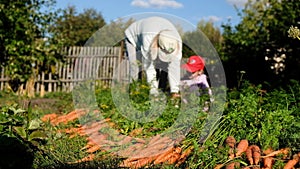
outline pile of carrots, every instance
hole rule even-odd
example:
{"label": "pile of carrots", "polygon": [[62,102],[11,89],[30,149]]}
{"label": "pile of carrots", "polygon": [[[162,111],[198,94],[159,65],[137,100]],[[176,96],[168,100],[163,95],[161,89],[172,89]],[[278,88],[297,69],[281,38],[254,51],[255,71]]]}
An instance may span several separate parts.
{"label": "pile of carrots", "polygon": [[[120,165],[120,167],[139,168],[163,163],[172,164],[178,166],[184,162],[193,149],[189,148],[182,150],[182,148],[175,146],[178,142],[177,140],[173,140],[167,136],[157,135],[151,138],[146,139],[138,138],[134,138],[129,136],[119,135],[115,138],[113,140],[110,138],[108,133],[100,132],[99,133],[99,129],[110,128],[114,125],[109,118],[100,121],[95,121],[91,123],[81,125],[77,125],[76,127],[65,129],[59,131],[69,134],[71,138],[77,135],[84,137],[86,137],[87,145],[80,149],[85,151],[90,154],[86,157],[85,157],[72,163],[77,163],[95,160],[95,153],[98,151],[110,151],[117,146],[129,145],[122,149],[119,149],[116,155],[121,156],[126,158]],[[75,110],[65,115],[48,114],[42,117],[41,119],[46,122],[47,121],[54,126],[62,123],[66,124],[71,121],[73,121],[86,114],[86,112],[82,110]],[[94,113],[100,113],[95,111]]]}
{"label": "pile of carrots", "polygon": [[[178,142],[166,136],[157,135],[149,139],[135,138],[129,136],[119,135],[115,140],[109,139],[109,135],[106,133],[99,132],[100,129],[109,128],[114,125],[109,118],[100,121],[96,121],[92,123],[81,125],[77,125],[76,127],[62,130],[60,131],[65,133],[70,134],[70,138],[79,135],[87,138],[87,144],[80,150],[85,150],[89,155],[82,159],[77,160],[73,163],[77,163],[95,160],[95,152],[100,151],[110,151],[113,147],[127,145],[124,149],[118,151],[116,155],[127,157],[120,165],[120,167],[139,168],[163,163],[172,164],[178,166],[183,163],[193,150],[193,148],[188,148],[183,151],[181,147],[175,146]],[[243,169],[272,169],[274,163],[279,157],[284,158],[281,160],[287,160],[283,169],[294,169],[295,166],[300,166],[299,162],[300,158],[300,151],[298,154],[294,154],[291,159],[287,159],[291,151],[289,148],[284,148],[275,151],[271,149],[269,149],[262,151],[258,145],[249,145],[249,141],[245,139],[241,140],[237,143],[234,137],[228,136],[225,141],[225,144],[229,147],[228,156],[228,161],[222,164],[216,165],[214,169],[228,169],[241,168],[240,163],[234,159],[246,157],[248,166],[244,166]],[[42,117],[42,121],[48,121],[53,125],[57,125],[62,123],[66,124],[71,121],[73,121],[86,114],[85,110],[75,110],[65,115],[49,114]],[[96,111],[93,113],[100,113]]]}
{"label": "pile of carrots", "polygon": [[228,169],[240,168],[240,163],[235,161],[234,159],[237,158],[241,158],[242,154],[246,156],[248,166],[243,167],[243,169],[272,169],[276,157],[282,157],[284,161],[285,160],[287,161],[285,164],[284,169],[294,169],[294,168],[299,162],[300,156],[300,152],[293,155],[292,159],[287,159],[290,152],[291,152],[290,148],[284,148],[275,151],[271,149],[267,149],[263,151],[261,150],[259,146],[255,145],[249,145],[249,144],[248,140],[244,139],[237,143],[234,137],[230,136],[228,136],[225,141],[225,143],[229,148],[228,156],[229,160],[225,163],[223,164],[219,164],[213,169],[219,169],[223,168]]}

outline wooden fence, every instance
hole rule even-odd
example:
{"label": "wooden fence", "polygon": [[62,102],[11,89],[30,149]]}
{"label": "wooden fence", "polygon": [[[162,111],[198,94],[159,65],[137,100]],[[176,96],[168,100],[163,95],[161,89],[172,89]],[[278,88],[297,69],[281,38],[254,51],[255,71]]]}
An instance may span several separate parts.
{"label": "wooden fence", "polygon": [[[129,66],[128,62],[124,57],[123,51],[121,47],[70,47],[65,49],[65,56],[64,62],[57,63],[52,69],[53,70],[51,73],[39,72],[36,76],[34,89],[36,93],[45,92],[56,92],[60,91],[67,92],[72,91],[74,84],[84,80],[91,79],[95,80],[96,85],[103,85],[107,86],[111,84],[116,69],[119,69],[118,78],[126,79],[127,74],[129,71]],[[9,82],[9,77],[5,75],[5,71],[4,68],[0,68],[0,90],[4,90]]]}

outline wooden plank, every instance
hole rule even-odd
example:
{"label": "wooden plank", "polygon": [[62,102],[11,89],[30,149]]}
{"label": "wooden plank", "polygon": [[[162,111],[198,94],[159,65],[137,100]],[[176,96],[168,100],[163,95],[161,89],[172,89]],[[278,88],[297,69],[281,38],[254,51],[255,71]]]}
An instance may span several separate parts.
{"label": "wooden plank", "polygon": [[0,84],[0,89],[1,91],[4,90],[4,85],[5,81],[3,80],[4,78],[4,69],[5,68],[1,67],[1,71]]}
{"label": "wooden plank", "polygon": [[[54,91],[58,91],[59,89],[58,90],[58,85],[59,81],[56,79],[57,82],[53,84]],[[56,63],[55,66],[55,72],[57,75],[59,68],[59,64],[61,63]],[[64,49],[67,50],[67,48]]]}
{"label": "wooden plank", "polygon": [[[52,83],[50,81],[48,84],[48,92],[52,92]],[[53,80],[52,79],[52,73],[50,71],[49,76],[49,81]]]}
{"label": "wooden plank", "polygon": [[36,82],[35,88],[35,92],[38,93],[40,92],[40,84],[41,86],[40,74],[38,74],[37,77],[36,81],[35,84]]}
{"label": "wooden plank", "polygon": [[46,73],[42,72],[41,79],[41,85],[40,96],[43,97],[45,93],[45,86],[44,82],[45,78],[45,74]]}

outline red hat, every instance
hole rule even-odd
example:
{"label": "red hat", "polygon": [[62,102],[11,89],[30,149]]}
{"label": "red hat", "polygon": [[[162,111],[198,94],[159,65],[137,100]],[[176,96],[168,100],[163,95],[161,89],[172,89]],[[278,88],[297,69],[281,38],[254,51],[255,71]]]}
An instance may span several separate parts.
{"label": "red hat", "polygon": [[182,65],[182,68],[188,70],[186,71],[192,72],[192,73],[197,71],[202,70],[204,69],[205,63],[204,59],[200,56],[194,55],[196,56],[190,56],[188,62],[186,64]]}

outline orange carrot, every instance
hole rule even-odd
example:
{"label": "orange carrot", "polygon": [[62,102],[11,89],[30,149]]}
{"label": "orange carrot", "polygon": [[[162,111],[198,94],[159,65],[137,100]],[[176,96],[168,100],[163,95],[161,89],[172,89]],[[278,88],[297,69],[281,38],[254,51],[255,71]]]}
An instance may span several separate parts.
{"label": "orange carrot", "polygon": [[289,153],[290,149],[288,148],[282,148],[282,149],[275,151],[274,151],[270,153],[263,157],[271,157],[276,156],[282,154],[287,155]]}
{"label": "orange carrot", "polygon": [[127,148],[118,151],[118,154],[124,157],[126,157],[133,156],[133,155],[135,151],[136,150],[134,146],[129,146],[131,147],[125,147]]}
{"label": "orange carrot", "polygon": [[89,155],[77,161],[75,161],[75,163],[79,163],[84,162],[91,161],[95,158],[95,154],[89,154]]}
{"label": "orange carrot", "polygon": [[134,141],[141,143],[146,144],[146,140],[139,138],[135,137],[137,138],[134,138]]}
{"label": "orange carrot", "polygon": [[260,160],[261,155],[261,151],[259,147],[257,145],[253,145],[252,147],[252,151],[254,163],[256,165],[258,165]]}
{"label": "orange carrot", "polygon": [[161,154],[155,159],[154,164],[157,164],[162,163],[166,161],[171,157],[174,150],[174,148],[171,148],[171,149]]}
{"label": "orange carrot", "polygon": [[[172,139],[168,137],[159,137],[161,138],[155,141],[153,141],[151,140],[148,145],[148,146],[152,146],[150,147],[156,146],[160,144],[168,144],[172,142]],[[150,143],[151,141],[151,145]]]}
{"label": "orange carrot", "polygon": [[232,163],[227,164],[225,168],[226,169],[235,169],[235,162],[230,162]]}
{"label": "orange carrot", "polygon": [[254,161],[253,157],[252,146],[254,145],[250,145],[247,149],[246,152],[246,157],[250,164],[251,165],[253,165]]}
{"label": "orange carrot", "polygon": [[235,138],[232,136],[228,136],[225,141],[228,146],[229,146],[229,150],[228,155],[229,153],[229,159],[233,159],[235,155],[234,154],[234,150],[236,142]]}
{"label": "orange carrot", "polygon": [[246,167],[241,168],[243,169],[250,169],[250,167],[246,166]]}
{"label": "orange carrot", "polygon": [[161,139],[160,135],[155,135],[157,136],[152,137],[148,144],[149,145],[154,144],[152,143],[159,141],[157,140]]}
{"label": "orange carrot", "polygon": [[50,121],[58,117],[58,115],[54,113],[50,114],[47,114],[42,117],[41,120],[45,122],[49,120]]}
{"label": "orange carrot", "polygon": [[272,153],[274,150],[271,148],[267,148],[267,149],[263,151],[263,154],[267,155],[268,154]]}
{"label": "orange carrot", "polygon": [[268,157],[263,159],[264,167],[266,169],[272,169],[272,166],[274,161],[273,157]]}
{"label": "orange carrot", "polygon": [[100,146],[99,145],[95,145],[93,146],[88,149],[87,150],[88,153],[92,153],[99,150],[100,148]]}
{"label": "orange carrot", "polygon": [[300,158],[296,153],[294,156],[293,154],[293,159],[290,160],[285,164],[284,169],[293,169],[295,165],[299,162],[299,158]]}
{"label": "orange carrot", "polygon": [[[148,150],[148,152],[144,154],[148,154],[151,155],[149,156],[153,155],[151,156],[155,155],[159,155],[164,153],[169,152],[172,150],[175,152],[180,151],[178,150],[172,146],[170,146],[164,145],[164,148],[157,149],[157,147],[151,148],[152,147],[147,147],[151,150]],[[151,153],[152,151],[152,154],[150,154],[148,153]]]}
{"label": "orange carrot", "polygon": [[[274,158],[271,156],[269,157],[264,157],[263,159],[264,169],[272,169],[272,166],[274,162]],[[273,152],[274,150],[271,148],[269,148],[263,151],[264,156],[265,155],[267,155]]]}
{"label": "orange carrot", "polygon": [[191,152],[192,152],[193,147],[189,147],[189,148],[185,150],[182,152],[180,157],[177,162],[176,167],[177,167],[183,163]]}
{"label": "orange carrot", "polygon": [[152,157],[150,158],[144,158],[134,159],[130,158],[123,161],[123,163],[119,166],[122,167],[136,168],[140,168],[145,166],[146,165],[151,163],[154,159]]}
{"label": "orange carrot", "polygon": [[236,143],[236,141],[234,137],[232,136],[228,136],[225,141],[227,145],[231,148],[234,148]]}
{"label": "orange carrot", "polygon": [[218,164],[213,168],[216,169],[220,169],[225,165],[221,164]]}
{"label": "orange carrot", "polygon": [[130,143],[132,141],[132,137],[127,136],[125,137],[116,143],[119,145],[122,145]]}
{"label": "orange carrot", "polygon": [[236,156],[239,156],[247,150],[248,146],[249,145],[248,140],[244,139],[242,140],[241,140],[237,146],[236,151]]}
{"label": "orange carrot", "polygon": [[175,164],[179,159],[180,158],[180,154],[175,152],[173,152],[172,156],[167,160],[168,164]]}

